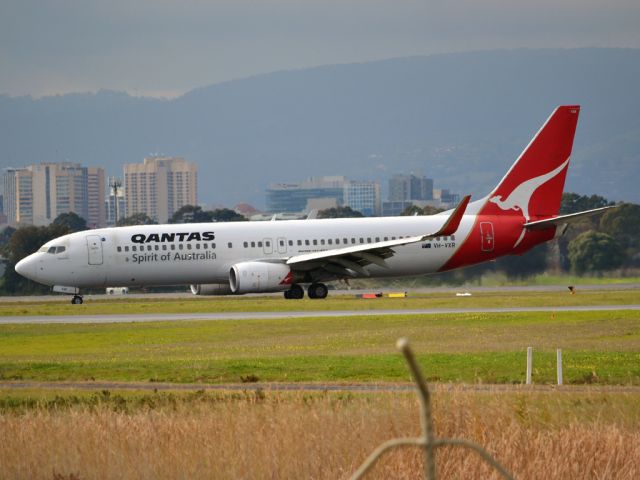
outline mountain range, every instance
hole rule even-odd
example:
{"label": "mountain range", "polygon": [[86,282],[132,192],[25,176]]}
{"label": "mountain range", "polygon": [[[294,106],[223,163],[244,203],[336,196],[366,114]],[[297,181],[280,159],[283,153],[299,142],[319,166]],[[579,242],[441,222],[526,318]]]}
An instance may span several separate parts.
{"label": "mountain range", "polygon": [[558,104],[580,104],[582,108],[566,189],[583,194],[599,194],[609,199],[640,203],[640,190],[636,184],[640,175],[640,49],[589,49],[501,50],[403,58],[271,73],[198,88],[174,99],[144,98],[107,90],[39,98],[0,96],[0,168],[52,161],[68,161],[103,166],[109,175],[122,175],[122,164],[141,162],[146,155],[159,154],[184,157],[199,164],[199,200],[209,205],[232,205],[244,201],[263,208],[265,191],[270,182],[295,182],[314,175],[344,175],[353,179],[386,181],[392,174],[412,172],[434,178],[436,188],[446,188],[462,194],[485,195],[501,177]]}

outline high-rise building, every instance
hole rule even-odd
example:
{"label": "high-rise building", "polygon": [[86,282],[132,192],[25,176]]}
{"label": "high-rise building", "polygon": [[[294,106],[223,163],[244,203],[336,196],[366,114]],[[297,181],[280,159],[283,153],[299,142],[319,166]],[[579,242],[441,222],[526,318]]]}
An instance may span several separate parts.
{"label": "high-rise building", "polygon": [[413,200],[433,200],[433,180],[423,176],[419,177],[413,174],[407,175],[395,174],[389,181],[389,195],[388,200],[391,202],[401,202]]}
{"label": "high-rise building", "polygon": [[266,201],[267,211],[273,213],[292,213],[301,212],[309,209],[309,200],[314,199],[326,199],[331,202],[335,201],[336,205],[343,205],[345,185],[349,181],[343,176],[322,176],[318,177],[312,177],[300,183],[280,183],[270,185],[267,191]]}
{"label": "high-rise building", "polygon": [[97,167],[87,167],[87,183],[88,209],[87,224],[89,228],[97,228],[106,226],[106,211],[103,199],[105,198],[105,174],[104,169]]}
{"label": "high-rise building", "polygon": [[130,216],[136,213],[143,213],[160,223],[167,223],[170,217],[184,205],[197,205],[197,165],[179,157],[147,157],[142,164],[125,164],[124,169],[124,177],[126,216]]}
{"label": "high-rise building", "polygon": [[354,210],[361,212],[365,216],[379,216],[381,212],[381,204],[380,183],[371,181],[350,181],[345,184],[344,189],[344,205],[350,207]]}
{"label": "high-rise building", "polygon": [[99,167],[86,168],[78,164],[66,163],[42,163],[17,169],[13,168],[6,169],[2,179],[6,196],[8,223],[15,225],[49,225],[59,214],[73,212],[85,219],[91,228],[104,226],[104,170]]}

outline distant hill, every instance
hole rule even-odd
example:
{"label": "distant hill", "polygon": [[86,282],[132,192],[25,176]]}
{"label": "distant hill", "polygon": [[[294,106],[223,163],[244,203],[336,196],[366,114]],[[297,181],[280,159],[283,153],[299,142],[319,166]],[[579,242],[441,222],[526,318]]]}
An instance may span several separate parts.
{"label": "distant hill", "polygon": [[582,104],[582,109],[567,190],[640,203],[640,93],[640,49],[578,49],[493,51],[405,58],[273,73],[199,88],[173,100],[138,98],[112,91],[41,98],[0,96],[0,167],[19,166],[35,162],[68,160],[106,167],[108,174],[121,174],[122,163],[137,162],[152,153],[184,156],[200,164],[199,195],[201,202],[230,205],[243,201],[264,206],[264,191],[269,182],[299,180],[309,176],[342,174],[352,178],[385,180],[393,173],[415,171],[435,179],[436,186],[476,195],[484,195],[503,174],[557,104]]}

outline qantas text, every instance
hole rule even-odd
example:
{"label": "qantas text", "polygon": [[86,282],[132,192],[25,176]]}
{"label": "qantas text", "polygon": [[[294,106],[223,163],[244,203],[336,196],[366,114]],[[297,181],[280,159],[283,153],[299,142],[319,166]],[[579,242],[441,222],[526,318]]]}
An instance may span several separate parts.
{"label": "qantas text", "polygon": [[178,233],[152,233],[147,235],[143,234],[136,234],[131,236],[131,241],[135,243],[167,242],[181,241],[208,241],[215,240],[215,236],[214,232],[182,232]]}

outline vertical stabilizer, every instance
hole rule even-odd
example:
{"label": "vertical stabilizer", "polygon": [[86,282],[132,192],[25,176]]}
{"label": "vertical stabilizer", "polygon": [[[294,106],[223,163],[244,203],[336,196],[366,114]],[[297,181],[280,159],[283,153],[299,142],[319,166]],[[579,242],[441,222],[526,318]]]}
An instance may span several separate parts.
{"label": "vertical stabilizer", "polygon": [[580,109],[580,106],[560,106],[552,114],[498,185],[488,197],[488,201],[504,212],[512,212],[523,215],[525,222],[558,214]]}

